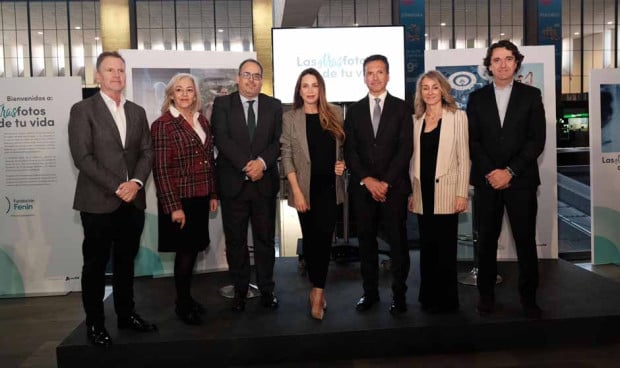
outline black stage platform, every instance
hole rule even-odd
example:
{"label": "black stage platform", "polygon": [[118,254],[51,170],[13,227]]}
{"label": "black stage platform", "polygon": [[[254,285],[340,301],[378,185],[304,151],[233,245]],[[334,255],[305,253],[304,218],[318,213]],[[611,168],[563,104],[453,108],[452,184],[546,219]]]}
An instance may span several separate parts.
{"label": "black stage platform", "polygon": [[[461,311],[455,314],[435,315],[424,313],[417,302],[419,278],[417,259],[413,259],[409,285],[407,314],[395,318],[387,312],[391,299],[389,276],[384,270],[381,276],[381,303],[365,314],[356,312],[354,306],[361,294],[359,263],[331,264],[326,294],[328,309],[323,322],[310,319],[307,307],[308,282],[297,273],[297,259],[280,257],[276,262],[276,293],[281,303],[278,311],[267,311],[254,300],[249,300],[245,312],[235,313],[229,310],[229,301],[218,294],[218,288],[229,282],[225,272],[196,275],[194,296],[207,306],[206,324],[198,327],[186,326],[173,313],[174,287],[172,278],[150,279],[137,279],[135,285],[137,307],[142,316],[158,324],[159,332],[150,334],[117,331],[111,297],[106,302],[107,327],[115,344],[108,350],[92,347],[87,342],[84,325],[79,325],[57,348],[58,367],[204,367],[291,362],[313,359],[347,359],[416,354],[430,352],[460,351],[590,345],[620,341],[620,285],[564,261],[540,261],[541,284],[539,291],[539,303],[545,312],[542,320],[529,320],[522,316],[517,290],[517,264],[513,262],[500,262],[499,270],[505,281],[496,290],[500,310],[490,317],[481,317],[476,313],[477,292],[474,286],[460,286]],[[460,267],[466,272],[471,264],[461,263]]]}

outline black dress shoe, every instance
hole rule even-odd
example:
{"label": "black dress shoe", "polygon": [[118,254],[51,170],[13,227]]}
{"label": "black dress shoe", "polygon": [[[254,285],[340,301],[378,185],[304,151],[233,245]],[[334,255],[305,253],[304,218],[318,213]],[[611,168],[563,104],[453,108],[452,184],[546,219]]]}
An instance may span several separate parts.
{"label": "black dress shoe", "polygon": [[534,305],[523,306],[524,313],[527,318],[534,319],[538,319],[542,318],[542,314],[543,314],[542,310],[539,306],[534,304]]}
{"label": "black dress shoe", "polygon": [[103,347],[107,348],[111,346],[112,342],[111,338],[109,334],[103,325],[94,325],[88,326],[87,324],[87,336],[90,342],[95,346]]}
{"label": "black dress shoe", "polygon": [[422,303],[421,301],[420,306],[421,304],[421,309],[425,312],[430,313],[434,313],[435,309],[436,309],[435,305],[433,305],[429,303]]}
{"label": "black dress shoe", "polygon": [[525,316],[528,318],[535,319],[540,319],[542,316],[542,311],[540,307],[539,307],[536,302],[534,298],[530,299],[521,298],[521,302]]}
{"label": "black dress shoe", "polygon": [[389,313],[393,315],[399,315],[404,313],[407,312],[407,306],[405,301],[404,300],[400,300],[394,299],[391,304],[389,308]]}
{"label": "black dress shoe", "polygon": [[149,332],[156,331],[157,329],[156,325],[150,323],[141,318],[137,313],[132,313],[127,317],[118,319],[117,325],[119,329],[131,329],[135,331],[142,332]]}
{"label": "black dress shoe", "polygon": [[206,314],[206,308],[200,303],[193,299],[191,301],[192,306],[191,304],[192,311],[200,315],[202,315]]}
{"label": "black dress shoe", "polygon": [[268,293],[262,293],[261,296],[261,303],[263,307],[268,308],[273,310],[277,309],[279,304],[278,300],[274,294],[270,292],[266,292]]}
{"label": "black dress shoe", "polygon": [[200,316],[200,314],[193,309],[191,307],[188,311],[183,309],[178,306],[175,309],[175,311],[180,320],[189,325],[201,325],[202,323],[202,319]]}
{"label": "black dress shoe", "polygon": [[479,299],[479,301],[477,305],[477,309],[480,315],[483,316],[489,315],[495,312],[495,302],[493,296],[481,295]]}
{"label": "black dress shoe", "polygon": [[231,307],[232,311],[237,312],[241,312],[245,310],[245,297],[242,296],[236,293],[232,301]]}
{"label": "black dress shoe", "polygon": [[448,314],[457,313],[459,310],[459,305],[457,304],[453,304],[451,305],[446,305],[436,306],[432,308],[429,312],[432,314]]}
{"label": "black dress shoe", "polygon": [[369,310],[373,305],[379,301],[379,297],[372,297],[364,295],[359,300],[356,305],[356,310],[361,312]]}

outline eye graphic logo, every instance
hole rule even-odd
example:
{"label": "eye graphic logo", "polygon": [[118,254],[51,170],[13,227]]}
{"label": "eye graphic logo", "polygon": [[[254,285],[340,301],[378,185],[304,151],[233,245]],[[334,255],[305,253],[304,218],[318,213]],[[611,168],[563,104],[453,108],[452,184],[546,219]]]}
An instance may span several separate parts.
{"label": "eye graphic logo", "polygon": [[448,80],[453,89],[461,91],[468,90],[472,88],[476,84],[477,80],[475,75],[473,73],[465,71],[459,71],[449,76]]}

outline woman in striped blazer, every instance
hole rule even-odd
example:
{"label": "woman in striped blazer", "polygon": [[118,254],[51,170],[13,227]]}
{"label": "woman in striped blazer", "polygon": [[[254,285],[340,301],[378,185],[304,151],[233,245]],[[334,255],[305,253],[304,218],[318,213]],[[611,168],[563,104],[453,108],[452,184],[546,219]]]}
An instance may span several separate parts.
{"label": "woman in striped blazer", "polygon": [[414,103],[415,110],[414,121],[414,150],[410,167],[410,176],[412,184],[412,193],[409,198],[408,209],[418,215],[420,235],[420,269],[421,279],[419,299],[423,309],[430,312],[454,312],[459,308],[457,282],[457,244],[458,214],[467,210],[470,167],[467,118],[466,113],[458,109],[454,99],[450,94],[450,84],[438,71],[429,71],[418,79]]}

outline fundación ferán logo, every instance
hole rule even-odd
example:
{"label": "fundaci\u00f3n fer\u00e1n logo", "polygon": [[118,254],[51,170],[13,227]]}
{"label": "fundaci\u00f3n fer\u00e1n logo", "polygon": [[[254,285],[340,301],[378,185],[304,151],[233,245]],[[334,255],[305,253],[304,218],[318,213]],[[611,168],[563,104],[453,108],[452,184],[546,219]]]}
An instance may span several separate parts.
{"label": "fundaci\u00f3n fer\u00e1n logo", "polygon": [[36,200],[31,198],[10,198],[6,196],[5,197],[6,202],[5,207],[5,214],[10,216],[17,217],[34,216],[36,205]]}

